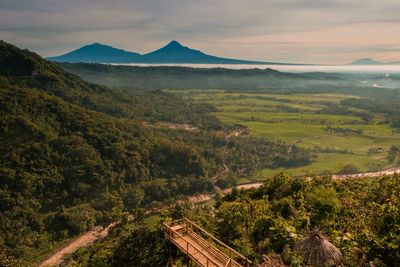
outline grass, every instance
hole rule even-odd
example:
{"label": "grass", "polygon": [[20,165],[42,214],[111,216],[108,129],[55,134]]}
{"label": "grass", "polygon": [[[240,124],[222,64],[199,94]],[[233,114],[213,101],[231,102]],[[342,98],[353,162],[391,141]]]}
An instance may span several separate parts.
{"label": "grass", "polygon": [[242,184],[251,182],[253,180],[248,179],[250,178],[243,177],[238,180],[238,184]]}
{"label": "grass", "polygon": [[250,112],[246,111],[240,112],[226,112],[220,111],[215,114],[223,120],[228,121],[240,121],[245,122],[250,121],[281,122],[279,121],[294,122],[292,121],[300,122],[305,125],[314,123],[322,125],[339,124],[362,123],[362,118],[354,116],[336,115],[323,114],[303,113],[298,113],[284,112],[280,113],[276,112]]}
{"label": "grass", "polygon": [[[192,99],[196,102],[206,102],[214,105],[219,109],[215,114],[222,122],[240,124],[248,127],[252,136],[293,144],[316,151],[317,155],[312,164],[303,167],[279,169],[278,170],[266,169],[259,172],[251,178],[264,179],[282,171],[285,171],[293,175],[303,175],[311,173],[320,173],[327,171],[335,173],[345,164],[352,163],[361,171],[368,171],[380,167],[390,166],[386,160],[387,152],[392,145],[398,145],[400,141],[400,133],[394,133],[392,128],[385,124],[380,123],[384,118],[379,114],[373,114],[375,118],[370,124],[366,124],[362,118],[351,114],[345,115],[324,114],[320,112],[331,104],[339,104],[342,100],[350,98],[359,98],[359,96],[339,94],[288,94],[282,95],[262,93],[232,92],[225,92],[221,90],[205,91],[199,90],[193,91],[179,91],[184,97]],[[328,126],[357,130],[361,129],[363,134],[330,134],[324,129]],[[339,150],[347,150],[347,153],[322,153],[315,148],[333,148]],[[382,147],[385,152],[369,155],[369,148]],[[360,109],[350,109],[354,112],[367,112]],[[249,180],[241,179],[240,184]]]}
{"label": "grass", "polygon": [[300,167],[289,168],[271,169],[265,169],[260,171],[254,175],[254,178],[258,180],[264,180],[265,178],[269,178],[281,172],[285,172],[294,176],[302,176],[316,174],[320,174],[325,172],[329,172],[334,173],[338,172],[344,164],[350,163],[354,164],[359,170],[364,172],[369,171],[371,167],[378,163],[385,164],[385,161],[379,160],[374,158],[367,155],[353,155],[349,154],[327,153],[318,153],[317,157],[312,164],[306,166]]}

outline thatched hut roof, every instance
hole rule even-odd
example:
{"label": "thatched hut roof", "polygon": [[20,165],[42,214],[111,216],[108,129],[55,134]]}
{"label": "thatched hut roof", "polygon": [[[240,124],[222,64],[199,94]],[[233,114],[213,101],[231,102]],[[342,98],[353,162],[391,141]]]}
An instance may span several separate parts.
{"label": "thatched hut roof", "polygon": [[282,257],[281,259],[280,255],[273,253],[270,254],[261,256],[263,260],[262,263],[257,266],[259,267],[286,267],[286,266],[283,262]]}
{"label": "thatched hut roof", "polygon": [[334,246],[324,235],[320,229],[314,229],[308,233],[305,237],[297,242],[294,248],[301,253],[304,258],[304,262],[312,266],[329,266],[333,265],[342,266],[341,260],[342,258],[342,254],[339,249]]}

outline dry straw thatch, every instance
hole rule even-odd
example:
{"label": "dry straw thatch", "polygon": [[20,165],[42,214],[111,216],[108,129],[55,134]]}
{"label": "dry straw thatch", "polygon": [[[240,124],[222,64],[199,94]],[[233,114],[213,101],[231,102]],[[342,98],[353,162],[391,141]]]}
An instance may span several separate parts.
{"label": "dry straw thatch", "polygon": [[341,260],[342,258],[342,254],[339,249],[334,246],[324,235],[320,229],[314,229],[307,234],[304,238],[300,240],[296,243],[295,248],[304,258],[305,263],[314,266],[330,266],[334,265],[338,266],[342,266]]}
{"label": "dry straw thatch", "polygon": [[274,253],[270,253],[272,254],[262,256],[263,260],[263,262],[257,267],[286,267],[286,266],[283,262],[282,257],[281,259],[280,255]]}

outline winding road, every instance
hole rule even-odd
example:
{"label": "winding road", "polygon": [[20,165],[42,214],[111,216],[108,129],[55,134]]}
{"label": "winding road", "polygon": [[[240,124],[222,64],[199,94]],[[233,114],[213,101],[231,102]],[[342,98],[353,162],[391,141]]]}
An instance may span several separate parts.
{"label": "winding road", "polygon": [[[66,246],[56,252],[51,256],[40,264],[39,267],[44,267],[57,266],[61,264],[65,256],[74,252],[81,247],[85,247],[89,246],[95,242],[98,238],[107,236],[110,229],[116,225],[116,221],[105,227],[100,226],[96,226],[91,230],[81,235],[74,240]],[[400,167],[381,171],[364,173],[353,174],[343,175],[333,175],[332,179],[338,180],[349,179],[355,179],[367,177],[377,177],[387,175],[400,174]],[[195,203],[200,203],[214,198],[216,194],[211,193],[209,194],[201,194],[195,195],[188,197],[188,201]],[[241,189],[260,188],[263,184],[263,182],[254,182],[250,183],[242,184],[236,186],[236,188]],[[218,191],[223,196],[228,194],[233,191],[233,187]]]}
{"label": "winding road", "polygon": [[56,266],[60,265],[63,261],[63,257],[74,252],[78,249],[82,247],[86,247],[94,243],[98,238],[107,236],[110,229],[117,224],[114,222],[105,227],[97,226],[92,229],[81,235],[64,247],[58,251],[41,263],[40,262],[39,267],[45,267]]}

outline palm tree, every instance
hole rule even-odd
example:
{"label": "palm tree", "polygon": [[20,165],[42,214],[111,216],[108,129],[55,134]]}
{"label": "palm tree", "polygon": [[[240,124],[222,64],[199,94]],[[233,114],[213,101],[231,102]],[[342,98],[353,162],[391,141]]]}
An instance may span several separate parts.
{"label": "palm tree", "polygon": [[341,260],[342,258],[342,254],[339,249],[334,246],[324,235],[321,230],[316,228],[308,233],[304,238],[300,240],[296,243],[295,248],[304,258],[305,263],[314,266],[318,267],[323,266],[330,266],[334,265],[338,266],[342,266]]}

